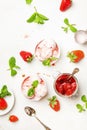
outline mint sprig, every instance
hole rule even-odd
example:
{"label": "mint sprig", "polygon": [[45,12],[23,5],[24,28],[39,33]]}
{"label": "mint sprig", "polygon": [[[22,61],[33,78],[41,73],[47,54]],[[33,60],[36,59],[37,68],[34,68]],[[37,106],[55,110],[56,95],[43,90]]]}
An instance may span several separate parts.
{"label": "mint sprig", "polygon": [[50,57],[42,61],[42,64],[45,66],[51,66],[51,62],[57,60],[59,58],[54,57]]}
{"label": "mint sprig", "polygon": [[33,0],[26,0],[26,4],[31,4]]}
{"label": "mint sprig", "polygon": [[76,106],[80,113],[81,112],[82,112],[87,110],[87,99],[86,95],[82,95],[81,98],[81,102],[82,100],[83,104],[76,104]]}
{"label": "mint sprig", "polygon": [[77,32],[77,28],[73,27],[76,25],[74,24],[70,24],[68,18],[66,18],[65,17],[64,22],[66,25],[66,27],[60,27],[64,30],[63,31],[67,33],[68,31],[69,30],[74,33]]}
{"label": "mint sprig", "polygon": [[10,66],[9,70],[11,71],[11,76],[15,76],[17,74],[17,70],[15,69],[20,69],[20,67],[16,65],[16,61],[15,57],[11,57],[9,60],[9,68]]}
{"label": "mint sprig", "polygon": [[35,11],[27,20],[28,23],[32,23],[33,22],[39,24],[44,24],[45,22],[45,21],[49,20],[45,15],[41,14],[38,12],[37,11],[36,7],[34,7]]}
{"label": "mint sprig", "polygon": [[3,86],[0,91],[0,98],[3,98],[7,96],[11,96],[11,94],[8,90],[6,85],[3,85]]}
{"label": "mint sprig", "polygon": [[39,82],[40,81],[37,80],[33,81],[32,86],[28,91],[27,95],[31,97],[32,96],[35,94],[35,88],[38,86]]}

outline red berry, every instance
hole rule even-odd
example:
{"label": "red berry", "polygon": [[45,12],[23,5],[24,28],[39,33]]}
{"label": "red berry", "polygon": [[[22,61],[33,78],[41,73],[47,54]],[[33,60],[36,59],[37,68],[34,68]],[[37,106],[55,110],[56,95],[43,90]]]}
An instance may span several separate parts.
{"label": "red berry", "polygon": [[10,115],[9,120],[11,122],[17,122],[19,120],[17,116],[15,115]]}
{"label": "red berry", "polygon": [[72,3],[72,1],[70,0],[62,0],[61,4],[60,5],[60,10],[62,11],[66,11],[67,9],[71,7]]}

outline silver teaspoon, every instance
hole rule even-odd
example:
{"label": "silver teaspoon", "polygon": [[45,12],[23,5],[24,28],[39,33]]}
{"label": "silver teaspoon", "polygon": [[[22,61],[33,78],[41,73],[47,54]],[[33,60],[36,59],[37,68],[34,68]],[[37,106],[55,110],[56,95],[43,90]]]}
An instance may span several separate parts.
{"label": "silver teaspoon", "polygon": [[78,71],[79,73],[79,68],[75,68],[68,78],[67,77],[67,82],[71,77],[75,76],[73,75],[76,74]]}
{"label": "silver teaspoon", "polygon": [[46,130],[52,130],[48,127],[41,121],[40,120],[36,115],[36,111],[32,108],[28,106],[27,105],[24,109],[27,115],[35,117],[43,126]]}

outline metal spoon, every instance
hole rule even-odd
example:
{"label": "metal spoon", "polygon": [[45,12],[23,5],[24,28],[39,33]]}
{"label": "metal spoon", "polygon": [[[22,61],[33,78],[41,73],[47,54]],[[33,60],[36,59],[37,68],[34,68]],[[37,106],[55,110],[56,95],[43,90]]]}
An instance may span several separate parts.
{"label": "metal spoon", "polygon": [[78,71],[79,73],[79,68],[75,68],[73,71],[66,80],[68,80],[66,81],[70,80],[71,77],[73,77],[73,75],[77,73]]}
{"label": "metal spoon", "polygon": [[32,108],[28,106],[27,105],[24,109],[27,115],[32,116],[34,116],[43,126],[46,130],[52,130],[48,127],[41,121],[39,119],[36,115],[36,111]]}

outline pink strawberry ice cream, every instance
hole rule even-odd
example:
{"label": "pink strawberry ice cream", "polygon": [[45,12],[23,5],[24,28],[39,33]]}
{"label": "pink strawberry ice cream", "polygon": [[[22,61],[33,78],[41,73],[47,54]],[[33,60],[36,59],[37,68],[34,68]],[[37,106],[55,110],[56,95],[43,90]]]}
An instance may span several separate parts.
{"label": "pink strawberry ice cream", "polygon": [[[25,97],[35,101],[39,101],[40,100],[47,95],[48,92],[47,87],[45,82],[39,74],[34,74],[36,75],[27,76],[29,77],[25,78],[23,82],[22,81],[22,85],[21,88],[23,93]],[[36,85],[33,85],[34,84]]]}
{"label": "pink strawberry ice cream", "polygon": [[50,63],[50,65],[54,65],[57,61],[59,57],[60,53],[60,52],[59,48],[57,44],[54,40],[50,39],[46,40],[43,40],[38,43],[35,49],[35,56],[42,62],[47,59],[50,58],[51,58]]}

